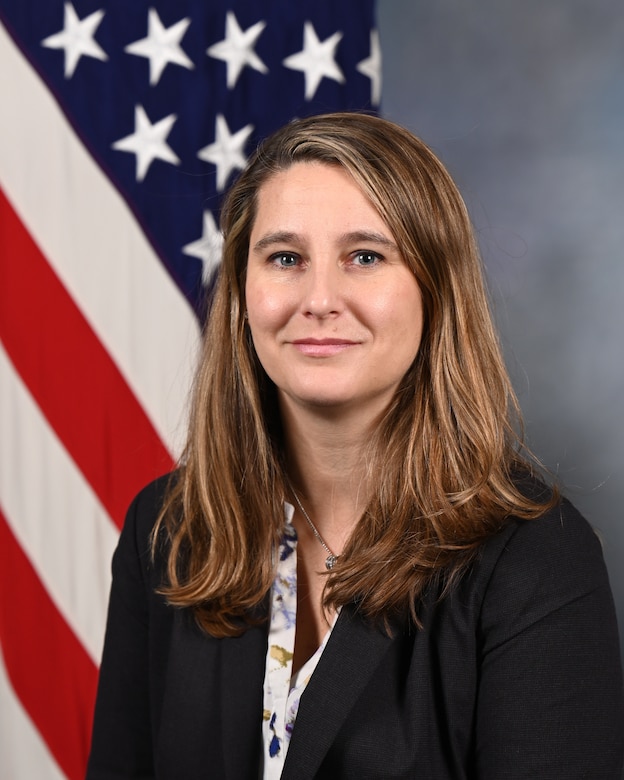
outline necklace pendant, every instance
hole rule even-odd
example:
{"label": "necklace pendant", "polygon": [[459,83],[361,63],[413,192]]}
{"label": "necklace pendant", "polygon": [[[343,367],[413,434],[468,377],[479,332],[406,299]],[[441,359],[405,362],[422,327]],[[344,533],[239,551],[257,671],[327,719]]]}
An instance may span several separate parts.
{"label": "necklace pendant", "polygon": [[333,555],[335,554],[331,554],[326,558],[325,562],[326,570],[331,571],[334,567],[337,561],[337,556]]}

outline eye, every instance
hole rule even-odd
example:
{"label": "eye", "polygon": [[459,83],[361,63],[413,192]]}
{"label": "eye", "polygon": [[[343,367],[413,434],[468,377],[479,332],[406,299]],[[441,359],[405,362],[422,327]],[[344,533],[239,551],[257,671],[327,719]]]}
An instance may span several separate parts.
{"label": "eye", "polygon": [[285,252],[278,252],[271,255],[270,260],[272,264],[282,268],[288,268],[295,267],[299,261],[298,256],[294,254]]}
{"label": "eye", "polygon": [[365,267],[369,267],[374,266],[381,262],[382,259],[380,255],[371,251],[358,251],[353,256],[353,262],[356,266]]}

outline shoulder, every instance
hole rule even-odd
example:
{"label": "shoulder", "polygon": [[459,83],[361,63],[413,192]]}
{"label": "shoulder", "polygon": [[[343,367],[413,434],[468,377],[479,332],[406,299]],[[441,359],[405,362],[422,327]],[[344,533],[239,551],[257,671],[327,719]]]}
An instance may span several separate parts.
{"label": "shoulder", "polygon": [[506,636],[520,632],[567,605],[593,595],[609,609],[612,602],[608,578],[600,540],[594,529],[567,499],[562,498],[555,506],[536,519],[526,520],[511,517],[500,532],[485,543],[471,575],[472,583],[479,594],[481,624],[492,644],[505,640]]}
{"label": "shoulder", "polygon": [[531,521],[511,517],[500,533],[486,542],[473,571],[472,591],[474,643],[479,676],[476,720],[481,748],[479,777],[614,777],[619,775],[623,746],[621,728],[624,703],[617,622],[601,545],[598,534],[565,497],[551,509]]}
{"label": "shoulder", "polygon": [[157,478],[140,490],[131,503],[127,512],[122,533],[131,534],[139,539],[149,539],[154,526],[163,506],[167,493],[177,478],[177,472],[174,471]]}
{"label": "shoulder", "polygon": [[504,580],[510,588],[518,587],[522,582],[538,580],[545,577],[550,581],[559,581],[563,588],[581,580],[588,589],[602,581],[604,568],[601,543],[598,534],[568,499],[562,497],[556,505],[535,519],[525,520],[511,517],[499,535],[486,543],[482,555],[487,569],[488,564],[493,568],[492,575],[497,581]]}
{"label": "shoulder", "polygon": [[128,514],[135,513],[147,517],[155,512],[157,516],[161,508],[166,495],[171,486],[175,483],[178,475],[177,470],[163,475],[155,479],[140,490],[134,498],[129,507]]}
{"label": "shoulder", "polygon": [[128,509],[113,561],[113,575],[120,579],[132,575],[134,580],[156,581],[160,584],[164,556],[152,556],[152,532],[162,509],[168,490],[177,476],[177,471],[162,476],[148,484],[135,496]]}

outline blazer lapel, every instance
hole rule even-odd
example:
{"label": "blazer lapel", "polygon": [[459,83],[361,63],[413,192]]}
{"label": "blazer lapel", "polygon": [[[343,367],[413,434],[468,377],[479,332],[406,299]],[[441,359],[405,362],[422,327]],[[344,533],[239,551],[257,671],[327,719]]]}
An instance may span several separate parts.
{"label": "blazer lapel", "polygon": [[329,640],[314,672],[302,696],[282,775],[282,780],[304,780],[314,777],[337,734],[375,670],[381,662],[393,639],[358,617],[353,608],[344,607],[333,629]]}

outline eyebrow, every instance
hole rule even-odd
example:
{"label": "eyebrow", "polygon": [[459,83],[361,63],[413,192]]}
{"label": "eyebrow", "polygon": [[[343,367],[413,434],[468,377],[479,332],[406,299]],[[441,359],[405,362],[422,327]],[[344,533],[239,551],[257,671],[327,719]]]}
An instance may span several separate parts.
{"label": "eyebrow", "polygon": [[275,244],[290,244],[298,242],[299,238],[297,234],[293,232],[283,231],[278,231],[276,232],[270,233],[262,237],[259,241],[254,244],[253,249],[255,251],[259,251]]}
{"label": "eyebrow", "polygon": [[[374,231],[357,230],[342,234],[338,239],[338,243],[342,245],[355,243],[368,244],[374,244],[383,246],[390,250],[399,251],[396,243],[382,234]],[[253,251],[260,251],[276,244],[294,244],[301,243],[301,239],[298,233],[287,231],[275,231],[264,236],[255,243],[253,247]]]}

